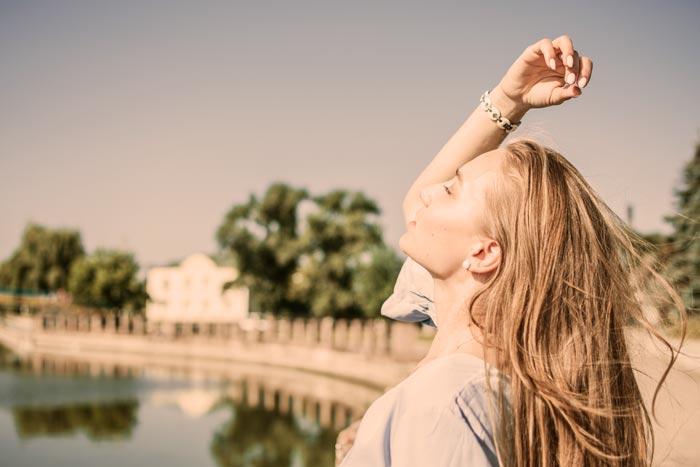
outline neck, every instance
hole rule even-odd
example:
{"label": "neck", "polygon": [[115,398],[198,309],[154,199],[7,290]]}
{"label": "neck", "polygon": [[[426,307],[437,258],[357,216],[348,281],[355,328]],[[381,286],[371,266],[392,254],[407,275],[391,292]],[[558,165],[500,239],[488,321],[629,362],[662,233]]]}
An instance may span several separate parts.
{"label": "neck", "polygon": [[466,310],[467,303],[473,293],[475,285],[473,281],[462,281],[434,279],[434,303],[437,315],[436,319],[437,331],[428,354],[431,358],[436,358],[453,353],[469,353],[483,359],[483,348],[477,339],[481,337],[478,328],[471,325]]}

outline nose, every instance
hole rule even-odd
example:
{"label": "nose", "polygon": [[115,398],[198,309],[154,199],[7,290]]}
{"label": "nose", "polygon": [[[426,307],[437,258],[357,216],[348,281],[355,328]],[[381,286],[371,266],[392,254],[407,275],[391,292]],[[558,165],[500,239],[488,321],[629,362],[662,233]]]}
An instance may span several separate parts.
{"label": "nose", "polygon": [[425,206],[427,207],[430,203],[432,200],[432,189],[433,185],[429,185],[422,188],[421,187],[420,194],[420,198]]}
{"label": "nose", "polygon": [[420,193],[419,191],[421,201],[422,201],[425,206],[427,207],[429,203],[428,195],[427,194],[425,188],[421,188]]}

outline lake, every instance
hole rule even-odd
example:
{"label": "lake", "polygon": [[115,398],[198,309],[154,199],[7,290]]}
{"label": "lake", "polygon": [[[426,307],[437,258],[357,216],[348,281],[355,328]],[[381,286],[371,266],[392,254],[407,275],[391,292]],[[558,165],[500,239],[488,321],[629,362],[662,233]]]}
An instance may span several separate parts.
{"label": "lake", "polygon": [[[0,346],[0,448],[4,467],[161,465],[174,466],[334,466],[334,443],[339,431],[361,414],[362,408],[341,407],[340,401],[324,412],[332,418],[320,424],[321,404],[312,402],[319,385],[313,378],[300,372],[288,386],[296,386],[296,395],[265,391],[264,384],[253,385],[251,380],[222,375],[202,375],[188,370],[142,369],[116,365],[95,367],[84,363],[45,357],[20,357]],[[369,390],[365,405],[380,394]],[[309,397],[298,395],[308,389]]]}

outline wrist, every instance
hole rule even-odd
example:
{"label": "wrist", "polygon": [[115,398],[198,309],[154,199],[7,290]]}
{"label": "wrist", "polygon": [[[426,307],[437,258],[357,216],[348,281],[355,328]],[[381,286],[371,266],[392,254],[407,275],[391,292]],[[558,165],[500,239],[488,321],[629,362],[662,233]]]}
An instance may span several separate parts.
{"label": "wrist", "polygon": [[530,107],[525,104],[519,103],[510,98],[504,94],[499,85],[498,85],[489,92],[489,96],[493,105],[499,109],[502,115],[506,117],[510,122],[515,123],[521,121],[522,117],[526,114]]}

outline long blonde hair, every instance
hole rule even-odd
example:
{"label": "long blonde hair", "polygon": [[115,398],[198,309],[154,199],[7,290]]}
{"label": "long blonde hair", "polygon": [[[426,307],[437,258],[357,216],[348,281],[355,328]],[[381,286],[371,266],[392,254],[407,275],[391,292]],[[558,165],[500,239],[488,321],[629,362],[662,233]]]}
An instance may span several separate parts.
{"label": "long blonde hair", "polygon": [[[484,336],[484,345],[496,350],[503,377],[496,393],[487,378],[499,463],[506,466],[648,466],[653,459],[654,436],[648,411],[644,405],[629,358],[623,328],[638,323],[671,350],[671,360],[654,391],[652,414],[659,390],[679,354],[645,317],[645,300],[654,299],[647,286],[649,276],[659,282],[681,314],[681,345],[685,336],[686,310],[678,294],[648,260],[654,246],[634,233],[593,190],[576,168],[557,151],[528,138],[518,138],[503,146],[506,156],[496,186],[485,194],[484,232],[499,242],[502,253],[500,266],[468,303],[469,316]],[[642,269],[647,282],[638,281]]]}

